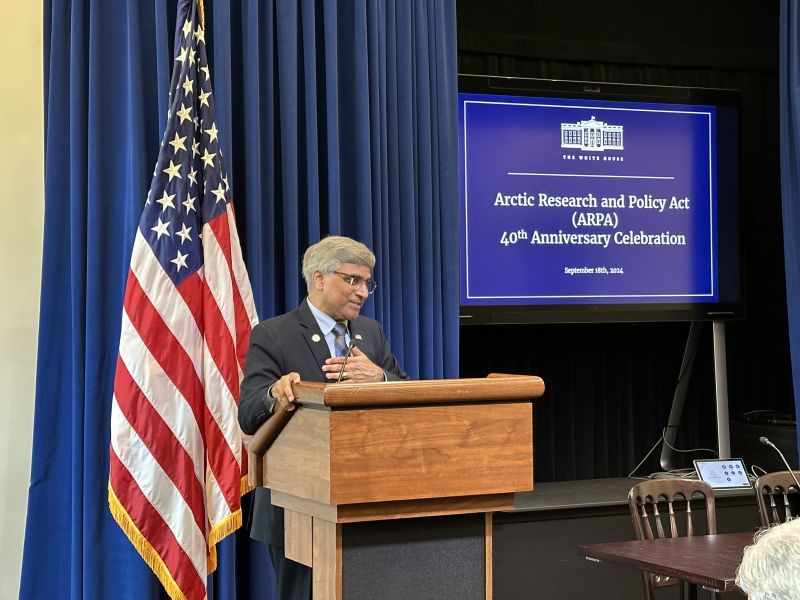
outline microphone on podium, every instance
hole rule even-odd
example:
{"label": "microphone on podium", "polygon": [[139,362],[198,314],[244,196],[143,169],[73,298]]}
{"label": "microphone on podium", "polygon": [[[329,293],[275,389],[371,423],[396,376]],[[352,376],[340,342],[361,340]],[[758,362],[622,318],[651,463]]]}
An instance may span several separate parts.
{"label": "microphone on podium", "polygon": [[800,491],[800,483],[791,467],[789,466],[788,462],[783,454],[780,449],[765,436],[761,436],[759,439],[759,442],[772,448],[778,453],[798,488],[798,491]]}
{"label": "microphone on podium", "polygon": [[351,354],[355,344],[352,339],[347,345],[346,350],[343,356],[344,358],[337,378],[336,383],[339,383],[347,379],[343,377],[346,364],[348,359]]}

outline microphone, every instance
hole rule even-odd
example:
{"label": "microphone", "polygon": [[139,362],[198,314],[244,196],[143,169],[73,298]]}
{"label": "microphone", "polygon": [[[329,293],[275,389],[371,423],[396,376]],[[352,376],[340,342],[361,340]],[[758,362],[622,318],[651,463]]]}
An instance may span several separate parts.
{"label": "microphone", "polygon": [[352,339],[347,345],[342,364],[337,378],[336,383],[340,383],[343,379],[344,371],[348,359],[351,354],[355,344]]}
{"label": "microphone", "polygon": [[788,463],[780,449],[765,436],[761,436],[759,439],[759,442],[772,448],[777,452],[786,466],[794,481],[797,486],[799,492],[800,490],[800,483]]}

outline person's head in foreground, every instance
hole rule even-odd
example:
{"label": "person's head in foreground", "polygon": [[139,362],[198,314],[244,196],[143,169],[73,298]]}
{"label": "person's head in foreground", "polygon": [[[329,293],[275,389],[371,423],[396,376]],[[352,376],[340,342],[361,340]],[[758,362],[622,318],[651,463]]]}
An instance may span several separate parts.
{"label": "person's head in foreground", "polygon": [[800,519],[795,519],[764,530],[756,535],[754,544],[745,548],[742,562],[737,571],[736,582],[737,586],[748,595],[749,600],[800,600]]}

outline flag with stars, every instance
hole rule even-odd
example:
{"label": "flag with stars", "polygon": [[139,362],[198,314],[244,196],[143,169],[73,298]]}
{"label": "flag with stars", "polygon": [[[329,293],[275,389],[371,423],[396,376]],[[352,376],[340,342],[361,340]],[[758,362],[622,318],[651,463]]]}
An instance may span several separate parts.
{"label": "flag with stars", "polygon": [[125,295],[111,415],[109,503],[112,514],[172,598],[205,599],[207,576],[216,566],[215,544],[241,526],[240,494],[246,490],[246,467],[237,417],[240,380],[250,333],[258,319],[238,237],[216,121],[201,11],[196,0],[180,0],[176,33],[176,53],[170,89],[170,108],[159,156],[134,242]]}

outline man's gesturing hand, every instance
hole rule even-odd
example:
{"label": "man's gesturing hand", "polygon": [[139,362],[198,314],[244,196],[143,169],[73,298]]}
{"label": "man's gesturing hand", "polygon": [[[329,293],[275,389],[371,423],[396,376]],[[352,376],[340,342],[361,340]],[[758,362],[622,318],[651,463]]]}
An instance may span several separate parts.
{"label": "man's gesturing hand", "polygon": [[[342,374],[342,381],[360,383],[383,381],[385,378],[383,370],[372,362],[358,347],[353,347],[352,351],[346,363],[345,370]],[[334,381],[338,379],[341,367],[345,360],[345,356],[328,358],[322,368],[327,379]]]}

